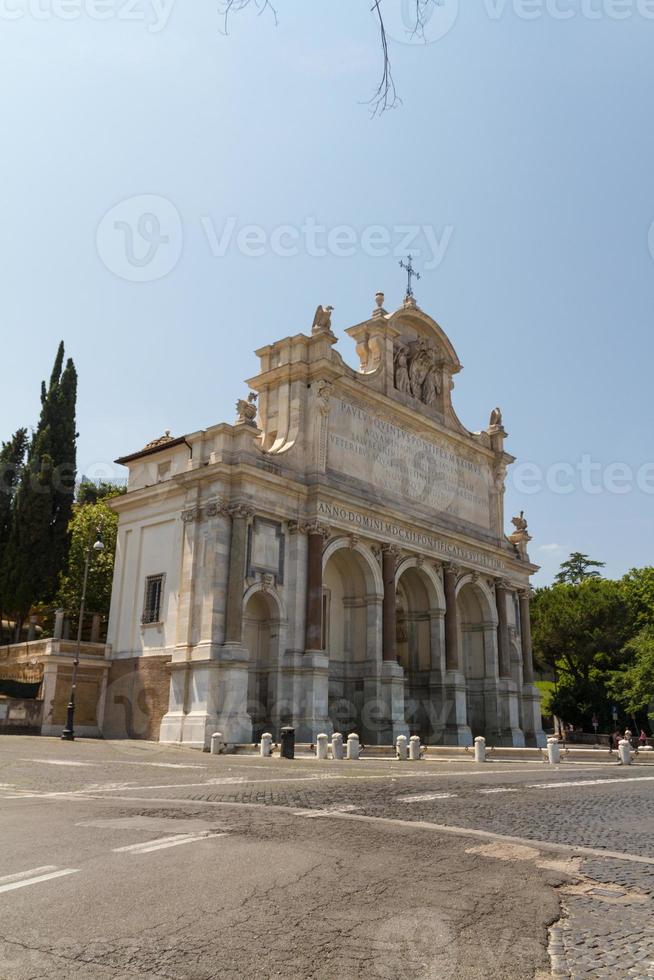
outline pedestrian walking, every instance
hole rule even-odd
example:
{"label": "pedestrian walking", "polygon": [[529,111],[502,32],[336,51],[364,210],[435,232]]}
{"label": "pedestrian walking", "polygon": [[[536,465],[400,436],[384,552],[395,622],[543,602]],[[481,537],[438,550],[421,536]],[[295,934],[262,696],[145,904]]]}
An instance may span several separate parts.
{"label": "pedestrian walking", "polygon": [[638,741],[641,748],[647,744],[647,736],[645,732],[641,729]]}

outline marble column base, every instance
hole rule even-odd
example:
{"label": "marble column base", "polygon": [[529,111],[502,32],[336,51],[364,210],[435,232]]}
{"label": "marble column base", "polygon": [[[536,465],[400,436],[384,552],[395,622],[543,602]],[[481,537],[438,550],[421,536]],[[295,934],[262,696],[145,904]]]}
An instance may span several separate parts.
{"label": "marble column base", "polygon": [[533,684],[523,684],[522,701],[523,723],[526,747],[546,747],[547,739],[542,729],[541,706],[541,698],[540,691]]}
{"label": "marble column base", "polygon": [[472,746],[473,742],[472,733],[467,721],[466,690],[466,681],[464,675],[457,671],[447,671],[443,688],[444,694],[445,716],[445,726],[443,736],[443,744],[457,746]]}
{"label": "marble column base", "polygon": [[333,727],[328,715],[329,659],[324,651],[306,650],[303,656],[300,670],[302,687],[299,709],[293,723],[296,730],[296,741],[314,743],[318,735],[323,733],[329,736],[333,733]]}
{"label": "marble column base", "polygon": [[395,661],[383,661],[381,667],[381,693],[383,705],[383,718],[379,735],[379,744],[394,744],[399,735],[410,736],[410,731],[405,719],[404,686],[404,671],[400,664]]}

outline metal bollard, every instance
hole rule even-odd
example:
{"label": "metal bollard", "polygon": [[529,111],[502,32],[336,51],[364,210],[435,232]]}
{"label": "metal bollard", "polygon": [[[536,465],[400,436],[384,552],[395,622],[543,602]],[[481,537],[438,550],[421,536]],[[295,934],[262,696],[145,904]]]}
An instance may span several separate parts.
{"label": "metal bollard", "polygon": [[552,736],[547,739],[547,750],[549,763],[555,765],[560,764],[560,747],[557,737]]}
{"label": "metal bollard", "polygon": [[347,760],[358,760],[360,753],[360,745],[359,736],[356,734],[349,734],[347,741]]}
{"label": "metal bollard", "polygon": [[621,764],[628,765],[632,763],[631,746],[631,742],[626,738],[619,740],[618,750]]}
{"label": "metal bollard", "polygon": [[316,742],[316,755],[317,759],[323,761],[328,759],[328,736],[325,734],[318,734]]}
{"label": "metal bollard", "polygon": [[486,759],[486,741],[484,737],[479,736],[474,739],[474,745],[475,763],[485,763]]}
{"label": "metal bollard", "polygon": [[264,733],[261,737],[260,748],[260,756],[266,758],[272,756],[272,745],[273,739],[272,734],[268,733]]}
{"label": "metal bollard", "polygon": [[287,759],[294,759],[295,745],[295,729],[289,725],[281,729],[280,734],[280,757]]}
{"label": "metal bollard", "polygon": [[399,735],[396,740],[396,751],[397,759],[401,761],[405,761],[408,759],[408,755],[407,738],[403,735]]}
{"label": "metal bollard", "polygon": [[343,736],[339,733],[335,733],[332,737],[331,747],[332,753],[332,758],[335,760],[343,760],[344,756]]}
{"label": "metal bollard", "polygon": [[212,734],[211,739],[211,746],[210,750],[211,754],[221,754],[225,751],[226,743],[224,742],[222,733],[217,733]]}
{"label": "metal bollard", "polygon": [[412,761],[420,761],[421,757],[421,742],[419,736],[412,736],[409,741],[409,759]]}

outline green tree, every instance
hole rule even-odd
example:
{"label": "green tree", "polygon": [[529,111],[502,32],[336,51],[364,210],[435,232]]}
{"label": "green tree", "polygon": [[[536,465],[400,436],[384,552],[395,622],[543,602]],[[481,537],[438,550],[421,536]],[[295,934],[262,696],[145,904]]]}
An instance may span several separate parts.
{"label": "green tree", "polygon": [[99,529],[105,547],[101,553],[92,553],[87,588],[86,608],[89,612],[108,615],[110,603],[117,533],[118,517],[110,507],[109,500],[124,493],[122,489],[112,488],[97,502],[75,504],[69,527],[70,535],[70,546],[66,568],[61,577],[58,597],[60,605],[73,616],[79,612],[84,570],[89,547],[96,539],[96,534]]}
{"label": "green tree", "polygon": [[606,685],[610,672],[617,669],[625,661],[624,646],[632,634],[628,605],[620,582],[589,577],[577,585],[560,584],[537,590],[533,603],[532,613],[534,653],[537,661],[553,669],[557,680],[557,688],[551,703],[553,712],[566,720],[589,728],[593,712],[597,712],[603,725],[608,725],[610,720]]}
{"label": "green tree", "polygon": [[569,559],[561,564],[561,569],[555,578],[556,582],[562,584],[577,584],[589,578],[600,578],[600,572],[596,570],[604,567],[606,563],[596,561],[589,559],[587,555],[579,552],[575,552],[570,555]]}
{"label": "green tree", "polygon": [[29,446],[27,462],[22,471],[12,507],[10,534],[4,554],[3,575],[7,606],[13,610],[18,620],[18,629],[35,601],[47,602],[55,597],[59,584],[59,577],[66,560],[69,536],[68,528],[73,506],[76,466],[76,444],[75,413],[77,378],[73,362],[69,359],[64,367],[64,342],[59,347],[48,386],[42,382],[40,419]]}
{"label": "green tree", "polygon": [[649,626],[654,626],[654,567],[649,566],[641,569],[631,569],[623,578],[621,582],[633,622],[634,634]]}
{"label": "green tree", "polygon": [[2,624],[2,614],[5,607],[4,594],[5,590],[3,581],[5,560],[5,551],[10,537],[14,499],[26,453],[28,440],[26,429],[22,428],[17,430],[9,442],[3,442],[0,451],[0,643],[3,635]]}
{"label": "green tree", "polygon": [[639,632],[627,645],[625,652],[633,659],[624,669],[611,673],[607,685],[608,692],[624,709],[627,714],[634,717],[646,711],[651,731],[654,720],[654,626],[648,626]]}

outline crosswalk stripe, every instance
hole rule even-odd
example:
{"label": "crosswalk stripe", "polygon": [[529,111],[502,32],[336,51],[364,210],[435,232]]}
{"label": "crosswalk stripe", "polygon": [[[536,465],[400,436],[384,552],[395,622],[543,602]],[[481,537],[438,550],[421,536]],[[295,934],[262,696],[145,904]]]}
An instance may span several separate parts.
{"label": "crosswalk stripe", "polygon": [[61,869],[57,870],[55,866],[47,866],[43,868],[32,869],[31,871],[23,872],[0,879],[0,893],[6,892],[53,879],[77,873],[79,869]]}
{"label": "crosswalk stripe", "polygon": [[222,833],[200,832],[201,833],[175,835],[165,838],[160,838],[135,844],[114,848],[113,851],[117,853],[131,853],[135,854],[148,853],[167,848],[195,842],[211,838],[226,836],[226,833]]}

